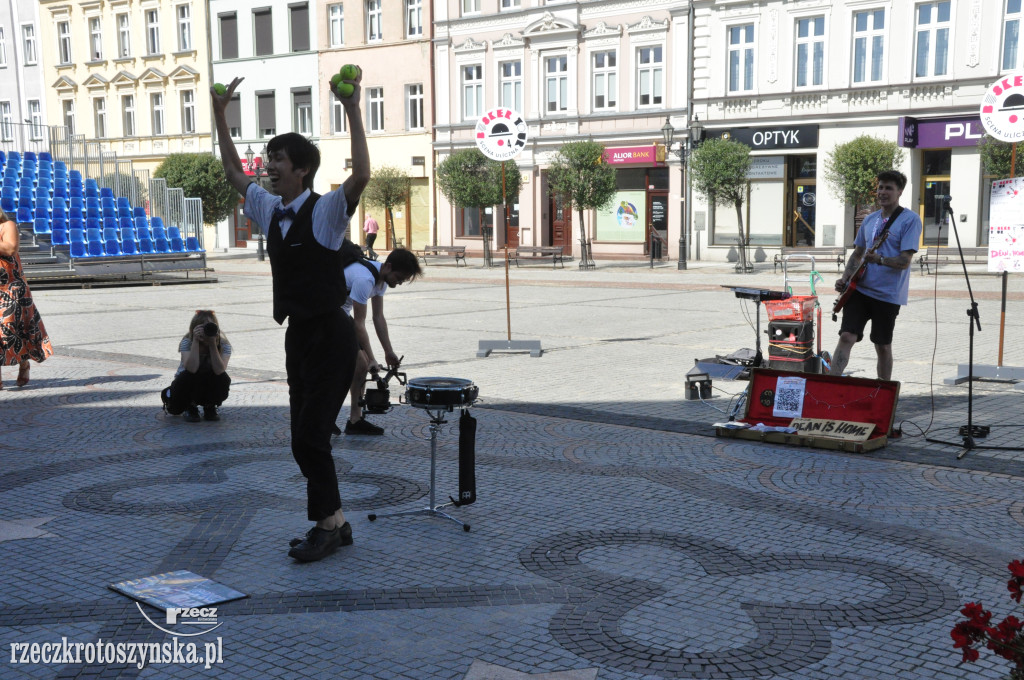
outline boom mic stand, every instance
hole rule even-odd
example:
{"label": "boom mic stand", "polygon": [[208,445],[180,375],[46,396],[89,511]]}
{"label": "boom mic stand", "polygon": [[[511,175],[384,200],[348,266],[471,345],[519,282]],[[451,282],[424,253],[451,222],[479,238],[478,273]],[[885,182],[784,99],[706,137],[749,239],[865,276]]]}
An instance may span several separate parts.
{"label": "boom mic stand", "polygon": [[[962,437],[962,442],[951,442],[929,438],[925,440],[929,442],[962,447],[961,451],[957,456],[958,460],[962,458],[970,451],[975,448],[997,448],[995,447],[978,447],[975,442],[975,437],[984,438],[989,434],[990,429],[986,426],[974,426],[973,421],[973,391],[974,343],[975,327],[981,332],[980,317],[978,310],[978,305],[974,298],[953,212],[950,206],[951,196],[942,197],[943,209],[947,215],[955,236],[959,255],[971,303],[967,311],[969,319],[969,353],[968,376],[968,406],[967,425],[959,428],[958,434]],[[940,221],[937,242],[941,240],[941,223]]]}

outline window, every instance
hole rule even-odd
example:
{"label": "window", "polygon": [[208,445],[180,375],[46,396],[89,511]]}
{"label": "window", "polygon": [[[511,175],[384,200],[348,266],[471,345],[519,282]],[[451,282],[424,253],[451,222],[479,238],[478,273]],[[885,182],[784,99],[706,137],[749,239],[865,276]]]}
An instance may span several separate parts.
{"label": "window", "polygon": [[44,132],[41,105],[40,100],[28,100],[30,131],[30,136],[33,141],[42,140]]}
{"label": "window", "polygon": [[930,77],[947,75],[950,22],[950,0],[939,2],[920,3],[917,7],[917,19],[915,73],[915,77]]}
{"label": "window", "polygon": [[382,40],[382,17],[381,0],[366,0],[367,36],[367,41],[378,41]]}
{"label": "window", "polygon": [[220,59],[234,59],[238,58],[238,44],[237,17],[236,13],[232,12],[218,15],[218,19],[220,42]]}
{"label": "window", "polygon": [[0,138],[4,141],[13,141],[13,115],[10,101],[0,102]]}
{"label": "window", "polygon": [[331,120],[331,132],[335,134],[341,134],[347,132],[347,121],[345,115],[343,106],[340,100],[336,97],[332,97]]}
{"label": "window", "polygon": [[274,93],[256,94],[257,104],[258,128],[260,137],[272,137],[276,135],[276,102]]}
{"label": "window", "polygon": [[567,56],[561,56],[549,57],[544,60],[545,66],[546,112],[551,113],[558,113],[567,111],[568,87],[568,65]]}
{"label": "window", "polygon": [[410,130],[415,130],[424,128],[424,105],[423,84],[406,85],[406,127]]}
{"label": "window", "polygon": [[521,7],[521,0],[501,0],[500,6],[502,10],[513,9]]}
{"label": "window", "polygon": [[617,104],[616,51],[607,51],[597,52],[592,55],[593,91],[593,110],[614,110]]}
{"label": "window", "polygon": [[422,17],[422,0],[406,0],[406,37],[421,36],[423,32]]}
{"label": "window", "polygon": [[480,13],[480,0],[462,0],[462,13],[467,14]]}
{"label": "window", "polygon": [[499,64],[500,76],[500,105],[518,112],[522,112],[522,92],[523,88],[522,71],[522,61],[515,61],[503,62]]}
{"label": "window", "polygon": [[639,107],[660,106],[663,102],[663,46],[652,46],[638,48],[637,80],[638,86],[638,95],[637,102]]}
{"label": "window", "polygon": [[858,12],[854,13],[854,40],[853,83],[876,82],[882,80],[884,48],[885,9]]}
{"label": "window", "polygon": [[1019,54],[1020,28],[1022,16],[1021,9],[1021,0],[1007,0],[1004,21],[1004,38],[1002,64],[1002,70],[1015,70],[1020,68]]}
{"label": "window", "polygon": [[330,47],[338,47],[344,45],[344,8],[342,4],[339,3],[328,6]]}
{"label": "window", "polygon": [[0,68],[4,68],[7,66],[6,47],[6,42],[5,31],[4,27],[0,26]]}
{"label": "window", "polygon": [[134,95],[122,95],[122,112],[123,134],[126,137],[130,137],[135,136],[135,110]]}
{"label": "window", "polygon": [[478,118],[483,112],[483,94],[482,65],[467,65],[462,67],[463,111],[463,119],[466,120]]}
{"label": "window", "polygon": [[273,54],[273,46],[272,13],[270,9],[267,8],[253,11],[254,38],[255,42],[254,47],[254,52],[256,56],[260,56]]}
{"label": "window", "polygon": [[177,30],[178,52],[192,51],[191,10],[190,5],[183,5],[177,6]]}
{"label": "window", "polygon": [[165,134],[164,99],[163,93],[154,93],[150,95],[151,100],[152,120],[152,135],[161,135]]}
{"label": "window", "polygon": [[38,55],[34,25],[28,24],[22,26],[23,40],[23,52],[25,64],[28,65],[35,64],[38,59]]}
{"label": "window", "polygon": [[241,125],[240,102],[240,95],[234,95],[225,108],[225,117],[229,130],[229,136],[233,139],[237,139],[241,137]]}
{"label": "window", "polygon": [[753,91],[754,54],[754,28],[753,24],[729,27],[729,92]]}
{"label": "window", "polygon": [[302,90],[293,91],[292,96],[294,116],[293,125],[294,131],[304,135],[312,135],[313,131],[313,120],[311,96],[311,90],[307,88]]}
{"label": "window", "polygon": [[488,206],[487,208],[462,208],[457,210],[457,233],[459,237],[477,236],[481,236],[482,232],[481,226],[491,229],[493,234],[494,210]]}
{"label": "window", "polygon": [[58,56],[59,64],[64,65],[71,64],[72,57],[71,52],[71,34],[69,21],[62,21],[57,24],[58,42]]}
{"label": "window", "polygon": [[94,125],[94,131],[96,138],[103,139],[107,137],[106,114],[106,103],[105,98],[95,98],[93,101]]}
{"label": "window", "polygon": [[100,17],[93,17],[89,19],[90,47],[90,57],[93,61],[97,61],[101,60],[103,55],[102,44],[102,29]]}
{"label": "window", "polygon": [[369,88],[367,91],[367,114],[370,132],[380,132],[384,131],[384,105],[383,88]]}
{"label": "window", "polygon": [[291,52],[297,52],[309,51],[310,47],[309,5],[305,3],[289,6],[291,37]]}
{"label": "window", "polygon": [[823,84],[824,48],[824,17],[814,17],[797,19],[796,54],[796,87],[820,86]]}
{"label": "window", "polygon": [[63,120],[68,132],[69,137],[75,135],[75,106],[74,100],[63,100],[62,104]]}
{"label": "window", "polygon": [[122,58],[126,58],[131,56],[131,35],[130,16],[126,13],[116,15],[118,30],[118,55]]}
{"label": "window", "polygon": [[155,55],[160,53],[159,13],[159,11],[154,9],[145,11],[147,29],[146,34],[147,55]]}
{"label": "window", "polygon": [[182,130],[183,134],[192,134],[196,132],[196,123],[195,94],[193,90],[185,90],[180,93],[181,101],[181,108]]}

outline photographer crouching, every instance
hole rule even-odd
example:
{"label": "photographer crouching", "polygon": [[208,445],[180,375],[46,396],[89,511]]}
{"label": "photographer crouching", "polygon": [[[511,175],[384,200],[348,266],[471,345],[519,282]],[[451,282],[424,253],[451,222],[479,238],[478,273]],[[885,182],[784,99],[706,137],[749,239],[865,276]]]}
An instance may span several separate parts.
{"label": "photographer crouching", "polygon": [[217,409],[229,395],[230,378],[226,371],[231,352],[231,345],[221,331],[214,312],[210,310],[197,310],[190,323],[188,332],[179,343],[181,362],[171,386],[161,391],[164,410],[171,415],[183,414],[186,422],[200,422],[198,407],[203,406],[203,420],[216,421],[220,419]]}

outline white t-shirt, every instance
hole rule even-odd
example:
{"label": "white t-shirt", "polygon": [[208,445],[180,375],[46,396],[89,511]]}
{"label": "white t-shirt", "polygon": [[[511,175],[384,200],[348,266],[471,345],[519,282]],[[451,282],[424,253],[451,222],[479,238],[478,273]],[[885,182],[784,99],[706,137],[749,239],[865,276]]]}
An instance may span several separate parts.
{"label": "white t-shirt", "polygon": [[[372,297],[383,296],[388,289],[386,281],[381,277],[379,283],[375,283],[373,275],[360,261],[347,266],[344,271],[346,283],[349,288],[349,295],[343,306],[344,311],[351,316],[352,315],[353,301],[366,306]],[[370,265],[380,271],[382,263],[378,261],[368,261]]]}

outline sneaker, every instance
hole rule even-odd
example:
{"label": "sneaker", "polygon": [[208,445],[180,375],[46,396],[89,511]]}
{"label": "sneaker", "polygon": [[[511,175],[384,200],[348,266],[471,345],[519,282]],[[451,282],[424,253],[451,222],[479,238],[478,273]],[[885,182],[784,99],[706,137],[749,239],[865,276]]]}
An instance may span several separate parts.
{"label": "sneaker", "polygon": [[364,417],[355,423],[347,420],[344,434],[365,435],[384,435],[384,429],[368,422]]}
{"label": "sneaker", "polygon": [[200,422],[201,420],[197,406],[192,405],[185,411],[183,417],[186,422],[195,423]]}
{"label": "sneaker", "polygon": [[203,419],[207,421],[218,421],[221,419],[218,413],[217,408],[215,405],[203,406]]}

